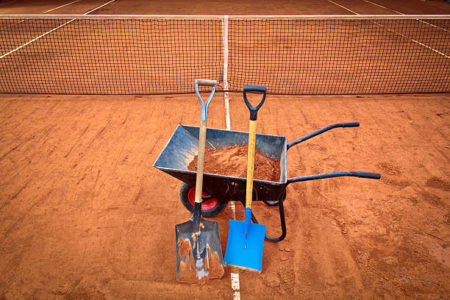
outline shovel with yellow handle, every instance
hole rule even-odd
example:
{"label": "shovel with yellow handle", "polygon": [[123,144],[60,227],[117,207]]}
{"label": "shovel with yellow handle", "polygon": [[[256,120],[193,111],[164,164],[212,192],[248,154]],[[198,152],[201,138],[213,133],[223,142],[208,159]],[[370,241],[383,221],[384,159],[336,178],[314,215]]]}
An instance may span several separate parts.
{"label": "shovel with yellow handle", "polygon": [[[265,101],[266,93],[266,88],[263,86],[244,86],[243,95],[245,102],[250,111],[250,118],[248,150],[247,180],[246,185],[246,196],[245,221],[230,220],[227,246],[224,259],[225,264],[261,272],[262,268],[262,262],[264,241],[266,229],[265,225],[252,223],[251,219],[252,213],[251,206],[252,200],[254,169],[256,131],[257,115],[258,111]],[[254,108],[247,99],[247,92],[255,92],[263,94],[262,99],[259,104]]]}

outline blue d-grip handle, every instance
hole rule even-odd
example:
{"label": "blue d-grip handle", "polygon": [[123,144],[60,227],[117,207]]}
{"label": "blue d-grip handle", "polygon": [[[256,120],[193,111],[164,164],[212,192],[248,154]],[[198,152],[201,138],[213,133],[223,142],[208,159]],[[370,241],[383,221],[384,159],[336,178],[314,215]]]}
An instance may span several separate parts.
{"label": "blue d-grip handle", "polygon": [[[202,121],[206,121],[207,117],[207,113],[209,104],[215,92],[216,84],[217,86],[217,82],[216,80],[196,79],[195,80],[195,90],[198,98],[201,105],[201,119]],[[198,86],[212,86],[212,89],[210,94],[206,102],[207,103],[204,103],[199,91]]]}
{"label": "blue d-grip handle", "polygon": [[[266,87],[264,86],[259,86],[245,85],[243,90],[243,94],[244,100],[246,104],[250,111],[250,120],[254,120],[253,121],[257,120],[257,113],[260,108],[263,104],[265,100],[266,94]],[[263,93],[263,97],[260,103],[255,107],[252,106],[249,102],[246,93],[249,92],[259,92]]]}

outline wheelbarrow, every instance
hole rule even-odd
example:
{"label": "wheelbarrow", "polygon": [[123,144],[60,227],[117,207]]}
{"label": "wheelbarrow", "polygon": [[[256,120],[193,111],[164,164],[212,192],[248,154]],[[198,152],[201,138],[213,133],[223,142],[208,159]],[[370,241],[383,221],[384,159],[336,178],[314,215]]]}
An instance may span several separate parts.
{"label": "wheelbarrow", "polygon": [[[345,171],[287,178],[287,152],[291,147],[334,128],[343,127],[358,127],[359,123],[353,122],[351,123],[340,123],[328,126],[322,129],[298,139],[288,144],[286,137],[263,134],[256,134],[256,148],[268,157],[279,159],[281,172],[279,181],[254,180],[253,201],[261,201],[270,206],[278,206],[282,233],[277,237],[266,236],[267,240],[275,242],[283,240],[286,235],[285,217],[283,203],[286,197],[286,188],[290,183],[336,177],[347,176],[375,179],[380,179],[380,174],[363,172]],[[155,162],[153,166],[182,181],[180,192],[180,199],[184,206],[192,212],[194,207],[196,172],[188,170],[188,166],[197,153],[199,131],[199,127],[188,126],[179,124]],[[204,173],[202,203],[202,216],[209,217],[219,214],[226,206],[229,201],[239,201],[245,206],[246,178],[227,176],[218,174]],[[226,146],[241,145],[248,143],[248,133],[244,132],[207,128],[206,147],[218,149]],[[258,223],[254,215],[252,213],[252,222]]]}

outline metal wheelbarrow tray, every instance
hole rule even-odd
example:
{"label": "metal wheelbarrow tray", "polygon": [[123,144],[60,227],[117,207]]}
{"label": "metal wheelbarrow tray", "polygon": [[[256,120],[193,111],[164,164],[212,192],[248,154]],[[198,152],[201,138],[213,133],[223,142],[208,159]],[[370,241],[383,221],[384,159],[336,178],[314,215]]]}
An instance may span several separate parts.
{"label": "metal wheelbarrow tray", "polygon": [[[266,239],[272,241],[282,241],[286,235],[286,229],[283,202],[286,197],[286,188],[290,183],[343,176],[351,176],[375,179],[379,179],[381,174],[364,172],[346,171],[287,178],[287,151],[293,146],[334,128],[341,127],[357,127],[360,123],[354,122],[352,123],[342,123],[331,125],[287,144],[286,137],[262,134],[256,134],[256,148],[266,156],[280,160],[280,176],[279,181],[254,180],[253,201],[262,201],[270,206],[278,206],[279,210],[282,233],[279,237],[271,237],[266,234]],[[199,127],[189,126],[179,124],[155,162],[153,166],[165,172],[191,186],[195,186],[196,172],[188,170],[188,166],[197,153],[199,131]],[[227,176],[218,174],[204,173],[203,191],[224,202],[233,201],[238,201],[244,204],[245,198],[246,178]],[[248,143],[248,132],[243,132],[207,128],[206,147],[218,149],[226,146],[241,145]],[[257,223],[256,217],[252,215],[253,222]]]}

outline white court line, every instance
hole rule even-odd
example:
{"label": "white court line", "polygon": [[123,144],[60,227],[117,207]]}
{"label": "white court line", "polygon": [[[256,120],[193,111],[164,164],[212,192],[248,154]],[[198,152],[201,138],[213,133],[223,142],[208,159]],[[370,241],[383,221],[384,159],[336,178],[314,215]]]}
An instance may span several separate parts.
{"label": "white court line", "polygon": [[233,270],[231,273],[231,283],[233,291],[234,291],[233,296],[233,300],[240,300],[240,289],[239,274],[237,270]]}
{"label": "white court line", "polygon": [[73,1],[69,3],[67,3],[63,5],[53,8],[43,12],[44,13],[46,13],[59,9],[77,2],[82,1],[80,0],[76,0],[74,1]]}
{"label": "white court line", "polygon": [[72,19],[67,22],[45,33],[35,38],[20,46],[12,50],[7,53],[0,56],[0,60],[1,59],[21,49],[26,46],[43,37],[55,31],[64,26],[74,21],[76,19]]}
{"label": "white court line", "polygon": [[360,15],[359,14],[339,4],[331,0],[328,0],[328,2],[330,2],[346,10],[351,12],[352,13],[356,15]]}
{"label": "white court line", "polygon": [[384,9],[388,9],[388,8],[382,5],[372,2],[368,0],[361,0],[363,1],[379,7]]}
{"label": "white court line", "polygon": [[[386,7],[374,2],[367,0],[361,0],[367,3],[369,3],[376,6],[389,10],[396,13],[400,15],[405,15],[405,14],[393,9],[389,8]],[[428,25],[439,29],[444,31],[448,32],[448,30],[444,28],[433,24],[420,19],[415,19],[420,22]]]}
{"label": "white court line", "polygon": [[108,2],[107,2],[102,5],[87,12],[82,15],[87,15],[99,9],[104,7],[104,6],[108,5],[113,2],[117,0],[112,0]]}
{"label": "white court line", "polygon": [[[229,108],[229,95],[227,91],[228,89],[228,81],[227,77],[228,73],[228,57],[229,53],[228,44],[228,20],[229,18],[226,14],[223,18],[223,33],[222,31],[223,39],[223,54],[224,58],[223,65],[223,75],[224,93],[224,97],[226,117],[226,131],[231,129],[230,115]],[[240,292],[239,271],[234,267],[231,271],[231,285],[233,292],[233,300],[240,300]],[[234,221],[236,218],[236,212],[235,205],[234,201],[230,201],[230,206],[232,213],[232,217]]]}
{"label": "white court line", "polygon": [[[450,56],[444,53],[440,52],[440,51],[429,46],[425,44],[410,38],[402,34],[395,31],[390,30],[386,28],[386,30],[393,33],[401,36],[412,41],[413,42],[419,45],[435,52],[445,57],[450,59]],[[354,13],[356,15],[361,15],[357,13],[346,7],[335,2],[331,0],[327,0],[330,2],[340,7],[345,9],[350,12]],[[384,27],[384,26],[374,21],[371,21],[374,23],[378,25],[379,26]]]}
{"label": "white court line", "polygon": [[371,2],[373,1],[365,0],[361,0],[363,1],[379,7],[389,10],[391,10],[391,11],[401,15],[406,15],[402,13],[393,9],[386,7],[377,3]]}
{"label": "white court line", "polygon": [[[23,48],[28,45],[57,30],[71,23],[77,19],[75,18],[73,18],[65,23],[37,37],[18,47],[12,50],[7,53],[3,54],[0,58],[1,59]],[[112,0],[108,2],[83,14],[84,15],[88,15],[88,14],[97,10],[117,0]]]}
{"label": "white court line", "polygon": [[[59,6],[55,8],[53,8],[43,12],[43,13],[47,13],[58,9],[69,5],[80,1],[82,0],[76,0],[74,1],[73,1],[69,3]],[[20,20],[22,21],[18,22],[18,23],[22,23],[26,20]]]}

